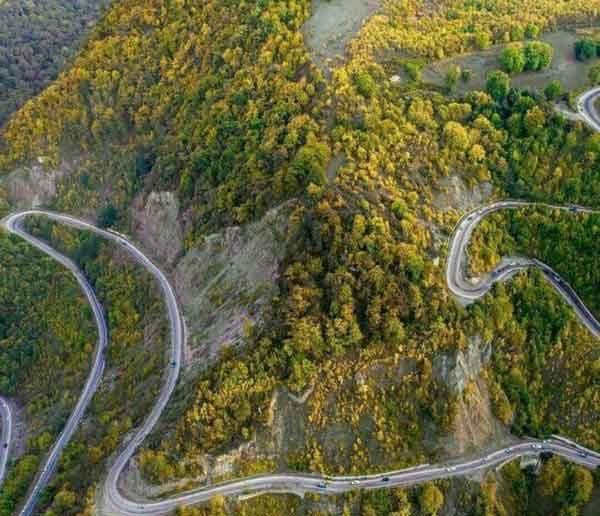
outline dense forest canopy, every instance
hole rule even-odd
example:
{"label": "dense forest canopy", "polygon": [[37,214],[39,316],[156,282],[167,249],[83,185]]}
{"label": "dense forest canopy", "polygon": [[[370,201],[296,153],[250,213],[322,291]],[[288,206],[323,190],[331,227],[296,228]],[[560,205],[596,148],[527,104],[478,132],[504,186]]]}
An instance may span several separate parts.
{"label": "dense forest canopy", "polygon": [[40,92],[56,78],[63,67],[72,58],[91,27],[100,15],[102,7],[108,5],[109,0],[6,0],[0,3],[0,127],[4,124],[11,114],[32,97]]}

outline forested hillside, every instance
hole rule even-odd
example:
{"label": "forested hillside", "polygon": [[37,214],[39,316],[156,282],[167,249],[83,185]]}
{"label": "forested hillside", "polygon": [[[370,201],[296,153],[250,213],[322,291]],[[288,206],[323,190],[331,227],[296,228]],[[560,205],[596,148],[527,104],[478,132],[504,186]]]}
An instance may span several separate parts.
{"label": "forested hillside", "polygon": [[0,3],[0,127],[4,124],[10,115],[32,97],[40,92],[56,78],[63,67],[72,58],[98,17],[103,7],[109,4],[109,0],[29,0],[25,2],[18,0],[6,0]]}
{"label": "forested hillside", "polygon": [[88,372],[97,337],[91,311],[75,280],[68,271],[18,239],[1,234],[0,240],[0,391],[5,395],[17,397],[26,409],[22,415],[27,430],[25,454],[0,491],[0,515],[11,514],[16,502],[26,491],[39,466],[41,458],[54,441],[76,403]]}
{"label": "forested hillside", "polygon": [[[244,318],[242,336],[229,346],[233,331],[226,327],[216,359],[197,343],[206,337],[204,328],[189,334],[189,361],[166,413],[135,459],[136,482],[123,486],[134,498],[142,488],[160,494],[257,472],[295,470],[344,474],[383,471],[480,452],[522,436],[564,435],[600,450],[597,341],[538,272],[522,274],[465,308],[447,290],[444,266],[453,227],[468,208],[506,196],[600,207],[600,144],[585,124],[566,120],[546,97],[510,87],[510,77],[499,71],[490,74],[486,89],[457,96],[450,80],[445,89],[422,82],[419,70],[427,62],[500,43],[535,41],[541,32],[597,23],[600,0],[459,2],[452,0],[386,2],[349,46],[345,61],[326,78],[312,62],[300,31],[310,14],[309,0],[213,1],[124,0],[115,2],[66,73],[13,116],[0,135],[0,169],[4,175],[2,197],[7,206],[33,199],[21,197],[32,163],[56,183],[48,207],[98,219],[143,240],[145,219],[165,233],[167,245],[175,247],[179,230],[183,244],[163,267],[180,281],[180,263],[208,245],[232,249],[228,262],[238,257],[238,229],[289,199],[288,237],[278,240],[282,254],[260,325]],[[116,387],[97,394],[88,425],[80,431],[42,503],[49,515],[91,512],[96,501],[91,487],[102,478],[104,462],[127,430],[144,416],[159,380],[164,342],[157,338],[145,352],[142,325],[160,309],[144,276],[133,271],[121,255],[88,236],[36,222],[36,232],[79,260],[107,307],[115,346],[110,353]],[[538,478],[515,467],[488,475],[476,487],[444,481],[413,489],[331,497],[331,505],[350,514],[436,514],[444,504],[450,513],[487,514],[580,514],[591,495],[592,474],[550,460]],[[480,272],[504,252],[521,249],[551,262],[554,256],[586,301],[595,306],[595,221],[545,215],[525,220],[516,212],[510,221],[490,218],[486,234],[477,238],[473,266]],[[288,497],[265,497],[242,503],[217,498],[205,509],[182,509],[180,514],[321,514],[324,506]],[[235,302],[245,310],[256,299],[229,295],[237,287],[226,274],[217,274],[217,290],[191,268],[189,283],[219,309]],[[181,292],[183,313],[190,319],[199,307]],[[171,199],[161,213],[148,199]]]}
{"label": "forested hillside", "polygon": [[127,205],[147,174],[156,188],[175,188],[184,204],[191,207],[194,221],[246,222],[271,205],[303,190],[309,182],[321,183],[329,152],[320,135],[318,95],[325,87],[319,72],[310,64],[299,30],[308,13],[309,1],[245,3],[227,2],[182,2],[179,7],[167,8],[169,2],[125,0],[117,3],[96,28],[96,38],[76,60],[70,70],[9,123],[4,134],[5,151],[0,158],[0,165],[4,168],[34,155],[48,156],[54,164],[59,163],[60,149],[70,146],[89,152],[104,152],[113,147],[120,155],[113,177],[94,177],[88,188],[75,184],[77,203],[91,196],[90,203],[98,205],[94,195],[110,181],[112,201],[119,209]]}
{"label": "forested hillside", "polygon": [[[40,237],[45,237],[53,246],[79,263],[91,282],[106,313],[111,339],[106,355],[107,367],[105,378],[88,411],[84,423],[75,435],[60,462],[57,473],[42,503],[49,506],[49,515],[74,514],[85,505],[88,492],[104,469],[106,460],[122,443],[121,436],[140,423],[149,411],[157,394],[161,371],[164,366],[163,342],[166,328],[161,302],[150,279],[109,246],[91,234],[65,229],[35,218],[29,225],[29,230]],[[0,514],[9,516],[23,497],[43,454],[57,436],[78,396],[90,366],[90,360],[96,339],[91,312],[84,303],[77,284],[49,258],[37,261],[36,273],[39,269],[63,281],[55,284],[49,277],[28,282],[22,275],[28,272],[26,254],[18,273],[2,275],[9,282],[20,281],[33,287],[41,283],[57,291],[53,297],[37,290],[20,302],[29,304],[14,314],[8,301],[3,305],[14,315],[2,319],[10,336],[16,335],[3,341],[9,360],[0,363],[6,369],[8,378],[35,370],[25,378],[16,377],[2,393],[18,396],[38,420],[37,424],[46,432],[31,426],[32,434],[26,444],[26,454],[18,462],[0,491]],[[47,299],[52,308],[23,319],[32,309],[43,310],[46,306],[32,301],[32,295]],[[48,338],[39,327],[39,322],[55,320],[65,337],[50,326]],[[32,254],[28,246],[21,242],[14,252]],[[15,337],[26,329],[40,334]],[[49,394],[60,398],[60,412]],[[36,399],[29,400],[28,390],[38,393]],[[35,361],[31,365],[24,358],[31,354]],[[46,348],[60,345],[60,352]],[[69,327],[61,328],[62,321],[68,321]],[[41,409],[52,410],[49,416]],[[72,297],[80,304],[73,306]]]}
{"label": "forested hillside", "polygon": [[471,251],[473,269],[476,273],[490,270],[501,256],[517,255],[535,257],[549,265],[567,281],[595,314],[600,314],[600,301],[599,294],[600,278],[595,264],[600,252],[597,235],[600,231],[599,216],[595,214],[579,214],[536,207],[497,214],[488,221],[476,232]]}

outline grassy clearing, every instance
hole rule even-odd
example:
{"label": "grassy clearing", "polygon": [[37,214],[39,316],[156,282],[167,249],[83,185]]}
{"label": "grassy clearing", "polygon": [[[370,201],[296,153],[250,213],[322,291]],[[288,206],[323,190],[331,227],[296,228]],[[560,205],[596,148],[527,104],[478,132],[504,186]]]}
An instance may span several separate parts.
{"label": "grassy clearing", "polygon": [[[539,39],[550,44],[554,47],[554,56],[551,66],[546,70],[535,72],[526,72],[514,75],[512,79],[512,84],[517,87],[541,91],[553,80],[559,80],[566,91],[574,90],[585,87],[588,83],[588,72],[591,67],[599,63],[600,59],[595,59],[585,62],[576,61],[574,53],[574,44],[581,37],[577,32],[564,30],[545,34]],[[463,69],[469,69],[473,72],[471,78],[467,83],[459,81],[456,93],[460,95],[472,90],[479,90],[485,87],[486,76],[489,71],[500,68],[500,55],[505,46],[499,45],[484,51],[467,54],[456,58],[439,61],[426,66],[422,72],[423,80],[440,86],[444,85],[447,72],[453,64],[457,64]]]}

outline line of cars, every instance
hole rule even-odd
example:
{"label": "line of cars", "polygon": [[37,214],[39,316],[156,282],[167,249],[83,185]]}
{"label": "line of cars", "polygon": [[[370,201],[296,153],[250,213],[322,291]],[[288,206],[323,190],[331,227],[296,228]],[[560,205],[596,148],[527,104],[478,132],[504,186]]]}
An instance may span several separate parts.
{"label": "line of cars", "polygon": [[[316,487],[320,489],[326,489],[329,487],[329,483],[326,481],[320,481],[320,482],[316,484]],[[350,485],[357,486],[361,484],[361,480],[355,479],[350,481]],[[390,480],[389,476],[384,476],[379,479],[380,482],[389,482]]]}

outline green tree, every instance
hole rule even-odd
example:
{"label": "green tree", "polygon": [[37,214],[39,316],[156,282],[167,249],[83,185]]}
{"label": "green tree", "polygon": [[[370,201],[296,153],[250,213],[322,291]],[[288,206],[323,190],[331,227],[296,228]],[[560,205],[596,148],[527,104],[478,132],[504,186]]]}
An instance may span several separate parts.
{"label": "green tree", "polygon": [[454,64],[450,66],[450,67],[446,75],[446,80],[445,80],[448,91],[453,92],[456,88],[456,86],[461,75],[461,69],[458,65]]}
{"label": "green tree", "polygon": [[53,508],[55,511],[59,511],[55,514],[64,514],[74,507],[77,499],[75,493],[63,487],[56,495],[54,499]]}
{"label": "green tree", "polygon": [[522,45],[510,45],[503,50],[500,59],[503,68],[507,73],[512,74],[519,73],[523,71],[525,67],[526,61]]}
{"label": "green tree", "polygon": [[527,70],[538,71],[546,68],[551,64],[554,53],[553,47],[547,43],[538,41],[534,41],[527,44],[524,49],[525,63],[525,69]]}
{"label": "green tree", "polygon": [[474,43],[476,48],[480,50],[484,50],[488,48],[493,44],[493,40],[492,35],[488,32],[484,32],[483,31],[475,33],[474,37]]}
{"label": "green tree", "polygon": [[510,77],[505,73],[499,70],[495,70],[488,73],[486,83],[486,90],[492,97],[492,98],[498,102],[502,102],[506,97],[510,89]]}
{"label": "green tree", "polygon": [[116,221],[117,217],[117,210],[113,204],[109,202],[100,210],[98,217],[98,223],[99,227],[104,228],[113,226]]}
{"label": "green tree", "polygon": [[536,106],[527,112],[524,118],[524,125],[528,133],[532,135],[540,133],[544,129],[546,120],[545,113],[539,106]]}
{"label": "green tree", "polygon": [[525,33],[524,29],[520,26],[513,26],[510,31],[510,37],[511,41],[522,41],[525,37]]}
{"label": "green tree", "polygon": [[589,38],[585,38],[581,40],[578,40],[575,44],[575,55],[577,60],[582,61],[588,60],[594,57],[598,54],[598,44],[593,40]]}
{"label": "green tree", "polygon": [[408,207],[404,199],[396,199],[392,204],[392,210],[394,214],[398,219],[402,219],[404,216],[408,211]]}
{"label": "green tree", "polygon": [[573,495],[573,502],[578,505],[583,504],[588,502],[591,496],[594,485],[594,480],[591,472],[588,470],[581,467],[575,467],[573,473],[573,477],[571,482]]}
{"label": "green tree", "polygon": [[448,146],[456,150],[462,151],[466,150],[469,144],[469,136],[467,131],[463,125],[457,122],[451,121],[444,126],[444,138]]}
{"label": "green tree", "polygon": [[371,75],[365,71],[364,72],[358,73],[355,77],[355,85],[357,90],[362,96],[366,98],[370,98],[373,94],[375,90],[376,86],[375,82]]}
{"label": "green tree", "polygon": [[600,64],[596,65],[595,65],[589,70],[588,77],[592,85],[599,85],[600,83]]}
{"label": "green tree", "polygon": [[555,100],[563,94],[562,86],[559,80],[553,80],[548,84],[544,90],[544,94],[547,100],[551,101]]}
{"label": "green tree", "polygon": [[421,80],[421,74],[422,66],[419,62],[410,61],[405,63],[403,67],[405,71],[412,80],[417,82]]}
{"label": "green tree", "polygon": [[527,39],[534,39],[538,37],[539,36],[540,30],[539,26],[538,26],[534,24],[528,24],[525,30],[525,35]]}
{"label": "green tree", "polygon": [[320,143],[307,144],[300,149],[290,166],[292,174],[288,178],[288,186],[295,190],[301,186],[306,186],[311,183],[318,185],[324,184],[326,179],[325,174],[326,165],[330,158],[330,151],[327,145]]}

